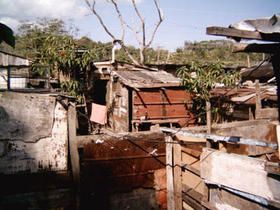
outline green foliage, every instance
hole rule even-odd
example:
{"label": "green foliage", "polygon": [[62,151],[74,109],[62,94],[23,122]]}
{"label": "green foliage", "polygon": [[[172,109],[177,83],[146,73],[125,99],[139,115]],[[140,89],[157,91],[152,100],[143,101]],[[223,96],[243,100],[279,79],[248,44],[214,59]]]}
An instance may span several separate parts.
{"label": "green foliage", "polygon": [[82,86],[80,82],[76,80],[72,80],[68,81],[65,81],[61,82],[61,87],[62,91],[66,92],[68,95],[72,96],[77,97],[77,98],[79,102],[82,102],[83,97],[82,96],[81,86]]}
{"label": "green foliage", "polygon": [[215,87],[215,83],[222,83],[225,87],[229,87],[235,83],[235,82],[241,78],[237,72],[230,72],[226,73],[224,68],[222,67],[221,63],[212,63],[208,65],[204,66],[192,62],[190,68],[183,66],[177,70],[177,75],[181,78],[181,82],[183,86],[185,86],[187,91],[196,95],[205,100],[209,100],[209,94],[211,90]]}
{"label": "green foliage", "polygon": [[170,58],[170,63],[179,64],[189,64],[192,62],[198,62],[202,64],[214,63],[219,62],[225,65],[230,66],[234,65],[237,66],[248,66],[247,59],[247,55],[249,55],[251,61],[251,65],[255,64],[262,60],[262,54],[256,53],[251,53],[247,54],[243,53],[232,53],[232,48],[233,42],[226,40],[210,40],[212,41],[190,42],[186,41],[183,47],[177,48]]}
{"label": "green foliage", "polygon": [[[202,122],[205,122],[205,115],[206,111],[205,106],[206,101],[210,101],[209,100],[210,91],[214,89],[217,83],[224,85],[224,87],[228,87],[235,86],[235,83],[240,80],[240,74],[235,71],[230,72],[226,72],[224,68],[222,67],[221,63],[212,63],[208,65],[203,66],[199,64],[192,62],[191,66],[188,68],[184,66],[177,70],[177,74],[181,79],[181,84],[185,87],[186,91],[191,93],[193,96],[193,101],[192,112],[201,118]],[[221,110],[225,111],[224,108],[217,107],[212,109],[213,114],[220,112]]]}

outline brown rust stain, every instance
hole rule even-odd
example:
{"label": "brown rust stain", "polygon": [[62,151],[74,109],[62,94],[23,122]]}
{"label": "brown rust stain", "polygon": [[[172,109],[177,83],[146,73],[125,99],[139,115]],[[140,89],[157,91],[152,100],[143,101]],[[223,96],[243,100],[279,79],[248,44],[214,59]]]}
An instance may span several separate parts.
{"label": "brown rust stain", "polygon": [[[153,158],[148,154],[126,140],[120,141],[105,141],[101,144],[87,144],[84,149],[81,161],[82,163],[81,168],[82,172],[85,176],[84,182],[85,182],[89,191],[94,191],[99,190],[111,192],[123,190],[130,190],[137,187],[148,187],[152,188],[154,185],[154,176],[153,171],[162,168],[166,167]],[[148,152],[156,151],[157,154],[165,154],[165,145],[161,143],[155,143],[139,141],[133,141]],[[157,158],[165,165],[165,156],[161,156]],[[118,157],[122,157],[119,160]]]}
{"label": "brown rust stain", "polygon": [[[134,91],[133,114],[133,120],[139,120],[141,117],[146,116],[146,119],[152,120],[159,119],[166,119],[164,120],[173,119],[178,119],[181,126],[188,124],[194,124],[195,122],[194,115],[190,112],[189,108],[191,103],[191,95],[182,89],[170,89],[166,88],[163,90],[159,89],[155,89],[139,91]],[[185,100],[189,102],[185,105]]]}

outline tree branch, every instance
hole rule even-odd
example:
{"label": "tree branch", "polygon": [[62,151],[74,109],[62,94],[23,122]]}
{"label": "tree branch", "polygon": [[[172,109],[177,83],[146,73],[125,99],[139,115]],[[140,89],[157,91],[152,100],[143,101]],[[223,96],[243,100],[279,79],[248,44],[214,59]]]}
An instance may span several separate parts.
{"label": "tree branch", "polygon": [[159,18],[159,20],[155,27],[150,40],[146,46],[145,44],[145,48],[148,48],[151,44],[154,38],[156,32],[159,26],[163,20],[163,17],[161,9],[159,8],[157,0],[154,0],[155,5],[158,12]]}
{"label": "tree branch", "polygon": [[117,41],[119,43],[124,50],[127,55],[132,61],[134,64],[139,65],[140,65],[138,61],[132,56],[125,45],[122,41],[123,40],[114,40]]}
{"label": "tree branch", "polygon": [[141,22],[142,28],[142,34],[143,38],[142,43],[144,47],[146,44],[146,40],[145,42],[146,37],[145,30],[145,22],[138,9],[136,5],[135,0],[131,0],[134,8],[136,12],[136,13],[139,18]]}
{"label": "tree branch", "polygon": [[98,19],[100,23],[109,36],[114,40],[116,40],[116,38],[108,29],[104,23],[102,19],[98,13],[96,11],[94,7],[95,5],[95,0],[92,0],[92,5],[90,4],[88,0],[85,0],[86,3],[91,10]]}
{"label": "tree branch", "polygon": [[120,11],[116,2],[116,0],[110,0],[112,4],[113,4],[118,15],[118,19],[119,18],[122,29],[122,39],[121,37],[122,42],[124,42],[125,30],[124,25],[125,23],[123,19]]}
{"label": "tree branch", "polygon": [[139,46],[142,46],[143,44],[140,40],[137,33],[136,26],[133,20],[132,19],[133,24],[133,28],[132,29],[134,33],[137,43],[138,41]]}

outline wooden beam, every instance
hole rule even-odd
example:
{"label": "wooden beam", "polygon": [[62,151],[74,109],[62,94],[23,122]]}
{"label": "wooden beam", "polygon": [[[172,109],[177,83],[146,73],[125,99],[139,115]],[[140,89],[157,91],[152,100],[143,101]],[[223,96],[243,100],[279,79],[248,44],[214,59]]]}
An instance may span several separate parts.
{"label": "wooden beam", "polygon": [[211,134],[212,121],[211,110],[211,103],[210,101],[206,101],[206,112],[207,128],[207,133],[210,134]]}
{"label": "wooden beam", "polygon": [[79,209],[80,201],[80,196],[79,198],[80,190],[80,165],[78,149],[77,145],[76,130],[76,122],[77,118],[76,113],[76,106],[70,105],[68,108],[68,130],[69,148],[70,152],[71,166],[73,178],[75,183],[76,191],[76,201],[77,209]]}
{"label": "wooden beam", "polygon": [[166,143],[166,170],[167,188],[167,209],[170,210],[175,210],[175,206],[174,191],[174,187],[173,168],[173,146],[172,141],[173,143],[172,137],[168,136],[166,138],[167,145]]}
{"label": "wooden beam", "polygon": [[241,52],[248,52],[265,53],[280,53],[280,44],[260,44],[252,43],[254,44],[239,43],[235,43],[233,46],[232,52],[234,53]]}
{"label": "wooden beam", "polygon": [[175,134],[176,138],[180,141],[189,142],[197,142],[199,143],[206,142],[206,139],[204,138],[190,137],[178,134]]}
{"label": "wooden beam", "polygon": [[262,38],[260,33],[255,31],[237,30],[239,29],[230,28],[220,27],[215,26],[211,27],[207,27],[206,32],[206,34],[213,35],[217,35],[230,37],[234,37],[248,39],[254,39],[261,40]]}
{"label": "wooden beam", "polygon": [[260,87],[259,80],[256,80],[255,82],[256,88],[256,92],[255,107],[256,107],[255,112],[255,118],[258,119],[259,119],[260,111],[262,107],[261,100],[261,96]]}
{"label": "wooden beam", "polygon": [[188,148],[184,146],[185,147],[181,147],[182,152],[186,153],[196,158],[199,158],[201,154],[201,152],[193,149]]}
{"label": "wooden beam", "polygon": [[178,210],[182,210],[182,204],[183,206],[182,199],[182,171],[181,164],[182,156],[181,145],[179,144],[174,144],[173,147],[174,151],[173,155],[174,161],[174,189],[175,209]]}
{"label": "wooden beam", "polygon": [[234,38],[239,40],[242,39],[251,39],[267,41],[272,41],[279,42],[280,39],[280,35],[278,33],[270,34],[264,34],[256,31],[238,30],[239,29],[220,27],[215,26],[211,27],[207,27],[206,32],[206,34],[213,35],[225,36]]}
{"label": "wooden beam", "polygon": [[[183,200],[187,203],[191,205],[193,207],[197,209],[196,206],[193,206],[194,202],[196,202],[200,205],[198,209],[213,209],[213,210],[217,209],[214,205],[208,202],[203,200],[203,196],[202,194],[198,192],[194,189],[190,187],[185,184],[182,185],[183,195]],[[186,197],[187,196],[189,197]]]}
{"label": "wooden beam", "polygon": [[277,88],[277,95],[278,111],[278,121],[280,125],[280,53],[276,54],[274,54],[271,59],[272,59],[272,62],[274,74],[276,78]]}
{"label": "wooden beam", "polygon": [[186,164],[182,166],[183,170],[187,170],[193,173],[198,176],[200,176],[200,171],[197,169],[191,166],[191,165]]}
{"label": "wooden beam", "polygon": [[276,179],[272,176],[268,176],[266,169],[266,161],[261,159],[247,157],[242,155],[232,154],[219,151],[208,148],[203,148],[203,152],[201,156],[201,176],[205,181],[207,183],[216,185],[223,186],[248,194],[252,196],[259,196],[265,199],[275,201],[280,201],[280,181]]}

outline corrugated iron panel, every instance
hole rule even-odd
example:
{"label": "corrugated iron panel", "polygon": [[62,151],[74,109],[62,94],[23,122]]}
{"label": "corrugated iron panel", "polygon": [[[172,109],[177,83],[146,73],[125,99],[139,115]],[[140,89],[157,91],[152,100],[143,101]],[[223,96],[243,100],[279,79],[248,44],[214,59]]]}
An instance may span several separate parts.
{"label": "corrugated iron panel", "polygon": [[[181,126],[194,117],[189,110],[191,105],[191,95],[183,89],[154,89],[150,90],[134,91],[133,94],[133,120],[138,120],[142,119],[149,120],[156,120],[163,119],[167,121],[170,120],[178,119],[179,123]],[[192,124],[195,121],[191,120]]]}
{"label": "corrugated iron panel", "polygon": [[[109,140],[99,144],[94,143],[85,145],[82,157],[82,171],[84,175],[84,181],[87,187],[87,191],[96,192],[99,190],[109,192],[113,192],[132,189],[136,187],[153,187],[154,183],[153,178],[153,171],[165,167],[165,143],[158,143],[143,141],[133,141],[138,147],[126,140],[116,141]],[[147,153],[155,151],[157,152],[153,154],[161,161],[161,163]],[[143,151],[144,148],[147,152]]]}

